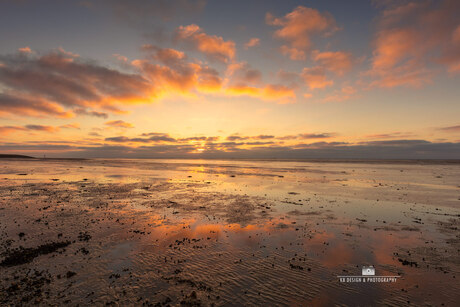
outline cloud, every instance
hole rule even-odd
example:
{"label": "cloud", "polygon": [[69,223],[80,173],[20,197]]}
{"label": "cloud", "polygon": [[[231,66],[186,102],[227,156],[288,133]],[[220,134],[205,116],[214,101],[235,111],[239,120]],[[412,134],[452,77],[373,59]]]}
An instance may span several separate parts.
{"label": "cloud", "polygon": [[301,76],[305,82],[306,84],[311,90],[316,89],[322,89],[326,87],[331,86],[335,83],[333,82],[335,81],[327,79],[326,72],[324,68],[320,66],[315,66],[317,67],[308,68],[304,68],[301,74]]}
{"label": "cloud", "polygon": [[103,118],[108,118],[108,114],[104,112],[93,111],[89,111],[85,109],[81,108],[77,108],[79,109],[74,109],[74,113],[80,115],[86,115],[98,117]]}
{"label": "cloud", "polygon": [[71,124],[61,125],[60,128],[69,129],[80,129],[80,124],[78,123],[69,123]]}
{"label": "cloud", "polygon": [[193,49],[199,51],[205,55],[208,59],[223,62],[225,63],[234,58],[236,53],[235,44],[233,41],[225,41],[222,37],[206,34],[200,27],[195,24],[190,24],[192,25],[178,27],[175,31],[175,40],[179,42],[184,42]]}
{"label": "cloud", "polygon": [[286,45],[282,45],[280,48],[280,52],[284,55],[289,57],[292,60],[305,60],[306,58],[306,54],[303,50],[292,47],[290,47]]}
{"label": "cloud", "polygon": [[200,137],[193,137],[181,138],[176,141],[182,142],[199,141],[211,142],[214,142],[220,139],[218,138],[220,137],[208,137],[202,136]]}
{"label": "cloud", "polygon": [[42,125],[26,125],[25,128],[29,130],[37,131],[50,132],[55,132],[59,131],[59,128],[57,127]]}
{"label": "cloud", "polygon": [[444,49],[442,55],[438,61],[443,64],[447,66],[448,71],[451,73],[460,73],[460,24],[452,31],[451,40]]}
{"label": "cloud", "polygon": [[0,56],[0,60],[3,64],[0,68],[0,85],[3,89],[0,100],[2,113],[12,113],[16,111],[22,115],[35,116],[52,115],[62,117],[72,117],[71,109],[101,108],[114,111],[114,105],[131,103],[139,101],[149,102],[151,88],[146,79],[139,75],[124,73],[82,60],[76,55],[66,51],[61,48],[42,55],[18,53],[14,55]]}
{"label": "cloud", "polygon": [[460,132],[460,125],[455,125],[457,126],[450,126],[438,128],[438,130],[440,130],[446,132]]}
{"label": "cloud", "polygon": [[114,121],[109,121],[105,122],[105,125],[112,127],[121,128],[134,128],[134,126],[130,123],[128,123],[122,120],[112,120]]}
{"label": "cloud", "polygon": [[370,139],[385,139],[404,138],[411,137],[415,134],[411,133],[395,132],[391,132],[393,133],[374,134],[364,136],[365,138]]}
{"label": "cloud", "polygon": [[248,49],[252,47],[258,46],[260,43],[260,39],[258,38],[251,38],[249,41],[244,44],[245,49]]}
{"label": "cloud", "polygon": [[[162,48],[152,45],[143,45],[145,58],[124,62],[125,69],[134,73],[128,73],[105,67],[94,62],[83,59],[76,54],[59,48],[43,54],[34,52],[28,53],[21,52],[11,55],[0,55],[0,116],[25,116],[69,118],[78,115],[107,118],[109,113],[118,114],[125,114],[124,107],[138,103],[151,104],[165,97],[179,95],[194,97],[198,94],[213,94],[225,96],[248,96],[267,101],[274,101],[282,103],[295,101],[295,90],[291,85],[273,84],[263,84],[260,70],[252,68],[246,63],[231,62],[228,67],[224,81],[217,70],[200,61],[188,58],[184,52],[170,48]],[[204,33],[198,32],[198,38]]]}
{"label": "cloud", "polygon": [[254,139],[258,139],[263,140],[268,139],[272,139],[276,136],[270,135],[260,135],[252,137]]}
{"label": "cloud", "polygon": [[26,46],[26,47],[19,48],[18,51],[22,53],[32,53],[32,51],[30,47]]}
{"label": "cloud", "polygon": [[247,96],[269,101],[276,101],[280,103],[286,103],[293,102],[296,97],[293,87],[279,84],[264,84],[262,81],[262,75],[260,71],[251,67],[247,62],[235,62],[227,66],[227,67],[224,91],[225,95],[234,96]]}
{"label": "cloud", "polygon": [[332,52],[320,52],[316,50],[312,53],[313,60],[319,64],[327,70],[331,71],[335,73],[340,76],[349,71],[352,66],[351,55],[352,54],[340,51]]}
{"label": "cloud", "polygon": [[314,134],[310,133],[303,133],[305,134],[300,134],[297,136],[301,139],[317,139],[330,138],[335,136],[337,134],[329,133]]}
{"label": "cloud", "polygon": [[3,134],[8,134],[14,132],[19,132],[17,131],[24,132],[36,131],[45,132],[57,132],[62,128],[69,128],[64,126],[59,127],[43,125],[35,125],[29,124],[31,125],[19,126],[0,126],[0,132]]}
{"label": "cloud", "polygon": [[460,143],[441,142],[437,143],[424,140],[412,140],[396,140],[365,142],[355,144],[343,142],[318,142],[307,144],[297,144],[290,146],[278,145],[271,142],[225,142],[217,144],[213,143],[204,146],[202,151],[195,150],[201,145],[168,143],[164,144],[146,144],[139,146],[100,144],[88,145],[66,144],[46,144],[45,142],[37,144],[32,143],[28,144],[20,143],[0,144],[0,151],[7,153],[25,153],[40,156],[44,153],[58,157],[111,158],[197,158],[244,159],[252,158],[265,159],[333,159],[345,160],[351,159],[457,159],[460,155]]}
{"label": "cloud", "polygon": [[111,137],[105,138],[105,141],[120,143],[155,143],[162,142],[175,143],[179,141],[165,133],[142,133],[144,134],[140,135],[144,137],[129,137],[123,136]]}
{"label": "cloud", "polygon": [[365,75],[374,78],[370,86],[387,87],[408,86],[419,87],[431,82],[435,69],[432,67],[436,64],[444,64],[450,73],[455,73],[460,67],[460,42],[457,38],[458,22],[457,14],[460,9],[460,3],[456,1],[444,0],[445,1],[395,2],[389,6],[385,6],[377,20],[377,30],[374,36],[373,47],[373,55],[370,71]]}
{"label": "cloud", "polygon": [[338,30],[334,18],[328,13],[322,13],[315,9],[309,8],[303,6],[299,6],[291,12],[280,18],[274,17],[271,13],[267,13],[265,20],[268,25],[279,27],[279,29],[274,32],[273,37],[286,41],[289,44],[282,47],[282,51],[294,59],[302,59],[302,52],[307,51],[312,47],[312,36],[320,34],[330,34]]}
{"label": "cloud", "polygon": [[155,92],[154,97],[159,98],[166,95],[170,95],[175,93],[188,94],[192,92],[199,92],[203,93],[216,92],[220,90],[222,85],[222,81],[217,70],[202,63],[189,61],[184,53],[175,49],[163,48],[151,45],[144,45],[142,49],[148,53],[148,58],[154,61],[147,60],[136,60],[132,62],[135,67],[140,70],[145,78],[150,81],[151,86]]}
{"label": "cloud", "polygon": [[258,70],[253,68],[246,62],[234,62],[227,66],[226,76],[227,78],[226,82],[235,85],[256,85],[261,83],[262,79],[262,73]]}
{"label": "cloud", "polygon": [[232,136],[228,136],[226,139],[226,140],[230,141],[245,140],[249,138],[247,137],[245,137],[237,135],[230,135]]}
{"label": "cloud", "polygon": [[28,130],[26,128],[18,126],[0,126],[0,134],[3,136],[13,132],[22,131]]}
{"label": "cloud", "polygon": [[252,86],[240,85],[231,86],[227,88],[225,94],[233,96],[247,96],[256,98],[261,99],[267,101],[276,101],[281,104],[293,102],[295,101],[296,95],[293,89],[287,86],[276,84],[269,84],[262,87],[256,87]]}
{"label": "cloud", "polygon": [[0,116],[18,116],[16,115],[39,117],[44,117],[51,116],[61,118],[69,118],[74,115],[70,112],[65,110],[62,106],[57,103],[48,101],[44,98],[38,97],[31,95],[27,95],[13,91],[8,91],[4,93],[0,93]]}
{"label": "cloud", "polygon": [[331,94],[327,96],[322,99],[323,102],[340,102],[348,100],[355,97],[356,90],[354,87],[350,86],[344,86],[341,90],[336,90]]}

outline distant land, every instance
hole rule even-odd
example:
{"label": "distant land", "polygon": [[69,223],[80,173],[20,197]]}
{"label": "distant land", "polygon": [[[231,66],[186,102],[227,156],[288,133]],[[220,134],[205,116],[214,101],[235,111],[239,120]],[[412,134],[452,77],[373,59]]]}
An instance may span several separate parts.
{"label": "distant land", "polygon": [[14,158],[29,159],[37,159],[34,157],[24,155],[8,154],[0,154],[0,159],[10,158]]}

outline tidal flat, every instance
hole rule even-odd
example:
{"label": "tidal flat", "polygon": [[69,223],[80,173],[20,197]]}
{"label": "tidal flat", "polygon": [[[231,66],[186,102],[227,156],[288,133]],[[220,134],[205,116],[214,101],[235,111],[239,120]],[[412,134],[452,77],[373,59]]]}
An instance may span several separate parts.
{"label": "tidal flat", "polygon": [[[230,306],[241,305],[268,306],[342,305],[457,305],[460,299],[460,163],[380,162],[258,161],[94,159],[82,160],[35,159],[3,159],[0,166],[0,305],[15,306],[32,304],[61,306],[65,305],[166,306]],[[359,276],[364,265],[374,265],[376,276],[399,276],[395,282],[355,283],[341,282],[339,276]]]}

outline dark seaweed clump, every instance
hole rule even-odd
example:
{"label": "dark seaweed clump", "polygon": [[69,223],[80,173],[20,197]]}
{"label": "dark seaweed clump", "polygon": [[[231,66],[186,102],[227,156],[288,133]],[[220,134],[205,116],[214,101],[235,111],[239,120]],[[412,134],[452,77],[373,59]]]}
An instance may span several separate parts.
{"label": "dark seaweed clump", "polygon": [[31,262],[36,257],[54,252],[59,249],[66,247],[72,243],[69,241],[65,241],[61,242],[55,242],[41,245],[37,247],[32,248],[28,248],[20,247],[16,249],[9,252],[0,264],[0,266],[14,266],[23,264]]}

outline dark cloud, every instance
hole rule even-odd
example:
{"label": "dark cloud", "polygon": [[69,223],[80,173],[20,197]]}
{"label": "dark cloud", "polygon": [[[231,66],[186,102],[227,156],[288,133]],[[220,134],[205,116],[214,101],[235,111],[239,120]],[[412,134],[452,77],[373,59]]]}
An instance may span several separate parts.
{"label": "dark cloud", "polygon": [[[50,116],[63,118],[67,118],[73,115],[69,112],[65,111],[63,107],[56,103],[45,100],[38,97],[26,97],[22,94],[16,93],[11,92],[11,94],[5,93],[0,93],[0,116],[11,115],[17,115],[41,117]],[[0,82],[1,85],[1,79]]]}
{"label": "dark cloud", "polygon": [[106,138],[105,140],[107,141],[121,143],[128,143],[132,142],[143,143],[148,143],[167,142],[174,143],[178,141],[176,139],[171,137],[167,134],[157,133],[144,133],[143,136],[149,136],[146,138],[132,138],[124,136],[112,137]]}
{"label": "dark cloud", "polygon": [[460,132],[460,125],[455,125],[457,126],[450,126],[438,128],[438,130],[444,131],[447,132]]}
{"label": "dark cloud", "polygon": [[333,137],[337,134],[329,133],[322,133],[318,134],[310,133],[303,133],[305,134],[300,134],[298,135],[300,139],[314,139],[329,138]]}
{"label": "dark cloud", "polygon": [[41,125],[26,125],[25,128],[29,130],[41,131],[52,132],[58,131],[60,129],[57,127]]}
{"label": "dark cloud", "polygon": [[286,140],[305,139],[321,139],[330,138],[334,137],[338,135],[337,133],[304,133],[295,135],[290,135],[279,137],[277,137],[277,139],[282,140]]}
{"label": "dark cloud", "polygon": [[105,125],[112,127],[119,128],[134,128],[134,126],[130,123],[126,122],[122,120],[115,120],[106,122],[105,121]]}
{"label": "dark cloud", "polygon": [[276,136],[270,135],[260,135],[252,137],[254,139],[258,139],[262,140],[267,139],[271,139],[275,137]]}
{"label": "dark cloud", "polygon": [[43,55],[38,55],[32,52],[26,53],[22,52],[12,55],[0,56],[0,85],[3,89],[3,93],[0,93],[0,103],[2,113],[7,112],[32,116],[49,115],[61,117],[68,117],[72,114],[64,109],[75,109],[76,113],[100,116],[104,115],[93,110],[86,112],[87,108],[110,108],[115,104],[128,100],[145,100],[151,88],[148,81],[139,75],[124,73],[82,60],[78,55],[72,54],[62,49],[58,49]]}
{"label": "dark cloud", "polygon": [[225,139],[229,141],[246,140],[252,139],[259,140],[272,139],[276,137],[272,135],[267,135],[249,136],[231,135],[229,136]]}
{"label": "dark cloud", "polygon": [[[4,134],[5,134],[18,131],[33,131],[52,132],[56,132],[60,130],[60,127],[51,126],[43,125],[26,125],[24,126],[0,126],[0,132]],[[76,128],[75,124],[71,124],[67,125],[61,126],[63,128]]]}
{"label": "dark cloud", "polygon": [[79,108],[72,111],[76,114],[81,115],[86,115],[98,117],[106,119],[107,117],[108,119],[108,114],[104,112],[90,111],[89,111],[85,109]]}
{"label": "dark cloud", "polygon": [[404,147],[418,145],[420,145],[433,144],[428,141],[424,140],[389,140],[387,141],[371,141],[361,142],[360,144],[372,145],[385,146],[391,146]]}
{"label": "dark cloud", "polygon": [[[156,158],[183,158],[258,159],[458,159],[460,155],[460,143],[435,143],[423,140],[396,140],[392,141],[385,141],[371,142],[367,144],[352,144],[340,142],[318,142],[311,144],[302,144],[294,146],[281,146],[268,142],[264,145],[259,143],[253,148],[243,148],[239,147],[247,144],[243,142],[232,142],[212,143],[206,146],[202,153],[196,153],[196,146],[189,144],[163,144],[145,145],[137,147],[124,145],[116,146],[107,144],[90,146],[41,144],[6,144],[0,145],[0,150],[4,152],[13,153],[25,152],[38,155],[59,150],[59,153],[54,153],[55,156],[77,157]],[[121,142],[126,142],[126,138],[120,137]]]}
{"label": "dark cloud", "polygon": [[178,141],[182,142],[197,141],[214,142],[218,140],[220,138],[218,137],[208,137],[202,136],[200,137],[191,137],[178,139]]}
{"label": "dark cloud", "polygon": [[378,134],[366,135],[365,138],[376,139],[381,139],[398,138],[403,138],[412,137],[415,135],[412,133],[394,132],[390,133]]}
{"label": "dark cloud", "polygon": [[229,141],[244,140],[248,139],[249,137],[234,135],[230,135],[232,136],[229,136],[225,139]]}
{"label": "dark cloud", "polygon": [[275,142],[270,141],[268,142],[247,142],[244,144],[254,146],[266,145],[275,144]]}

